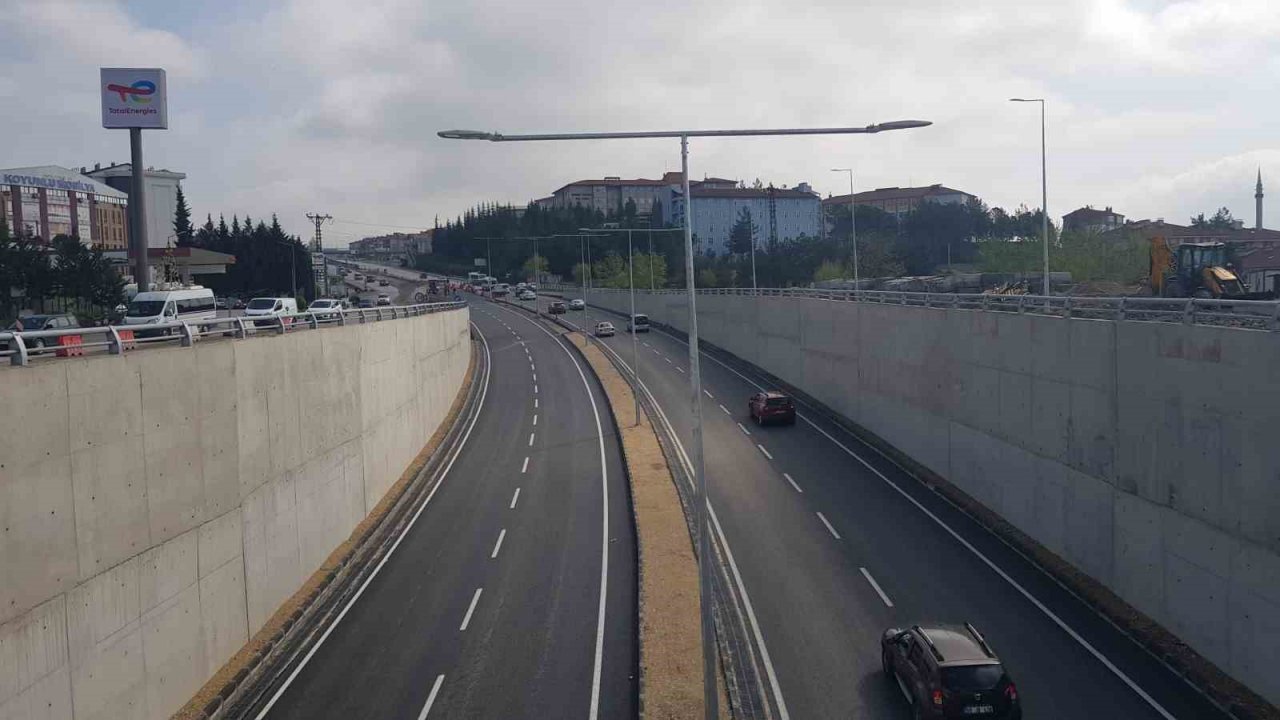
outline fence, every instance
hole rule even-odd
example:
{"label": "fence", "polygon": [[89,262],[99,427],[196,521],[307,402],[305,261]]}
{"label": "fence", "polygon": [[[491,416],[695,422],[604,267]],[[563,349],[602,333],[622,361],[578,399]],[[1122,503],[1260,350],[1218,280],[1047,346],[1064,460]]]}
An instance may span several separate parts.
{"label": "fence", "polygon": [[[1032,314],[1073,318],[1162,322],[1233,327],[1280,332],[1280,301],[1221,300],[1196,298],[1047,296],[844,290],[807,288],[707,288],[697,290],[698,295],[725,295],[802,298],[842,302],[856,302]],[[575,285],[545,285],[542,289],[574,293],[582,290]],[[684,295],[684,289],[662,289],[654,291],[638,288],[636,292],[648,292],[659,295]],[[615,289],[590,288],[589,293],[628,291]]]}
{"label": "fence", "polygon": [[255,336],[259,333],[278,334],[317,329],[330,325],[342,325],[390,320],[458,309],[466,306],[466,302],[442,302],[410,305],[300,313],[265,317],[240,316],[194,321],[178,321],[139,325],[111,326],[23,332],[0,332],[0,358],[8,357],[12,365],[27,366],[34,357],[61,357],[82,355],[89,350],[104,350],[111,354],[119,354],[144,346],[176,343],[184,347],[190,347],[201,338],[218,336],[240,338]]}

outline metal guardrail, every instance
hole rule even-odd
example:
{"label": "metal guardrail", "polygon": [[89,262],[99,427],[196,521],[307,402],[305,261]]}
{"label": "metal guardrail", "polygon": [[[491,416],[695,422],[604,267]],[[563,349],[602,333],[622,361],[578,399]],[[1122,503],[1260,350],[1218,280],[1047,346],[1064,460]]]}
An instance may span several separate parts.
{"label": "metal guardrail", "polygon": [[[842,302],[857,302],[948,309],[963,309],[1072,318],[1129,321],[1143,321],[1231,327],[1280,332],[1280,301],[1188,299],[1148,297],[1102,297],[974,294],[794,288],[709,288],[696,291],[700,295],[719,295],[802,298]],[[636,290],[657,295],[685,295],[682,289]],[[579,286],[557,285],[544,289],[570,292],[581,291]],[[629,292],[618,289],[591,288],[589,294]]]}
{"label": "metal guardrail", "polygon": [[[191,347],[201,338],[217,336],[244,338],[264,334],[279,335],[333,325],[341,326],[405,318],[458,309],[466,306],[466,302],[449,301],[401,306],[388,306],[360,309],[322,311],[260,317],[240,316],[193,321],[177,321],[151,324],[107,326],[21,332],[0,332],[0,358],[8,357],[11,365],[27,366],[34,357],[49,357],[78,356],[91,349],[104,349],[111,354],[122,354],[127,351],[152,345],[178,344],[183,347]],[[62,338],[78,338],[73,344],[63,344]]]}

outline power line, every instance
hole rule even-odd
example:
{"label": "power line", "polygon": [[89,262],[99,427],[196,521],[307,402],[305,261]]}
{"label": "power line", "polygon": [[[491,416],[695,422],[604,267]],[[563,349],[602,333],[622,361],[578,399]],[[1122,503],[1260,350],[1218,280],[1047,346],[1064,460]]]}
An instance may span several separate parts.
{"label": "power line", "polygon": [[337,219],[332,221],[338,224],[356,225],[374,227],[414,230],[422,231],[431,227],[419,225],[415,226],[407,226],[382,223],[372,223],[346,220],[342,219]]}

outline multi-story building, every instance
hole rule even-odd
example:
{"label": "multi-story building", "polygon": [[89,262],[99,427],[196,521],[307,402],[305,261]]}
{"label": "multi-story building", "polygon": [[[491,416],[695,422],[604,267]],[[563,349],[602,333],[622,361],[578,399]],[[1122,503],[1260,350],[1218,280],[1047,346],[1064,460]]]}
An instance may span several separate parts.
{"label": "multi-story building", "polygon": [[[874,207],[899,217],[914,211],[923,203],[930,202],[944,204],[964,204],[977,199],[974,195],[938,184],[928,186],[903,188],[895,187],[878,188],[874,190],[855,193],[854,200],[857,205]],[[850,200],[849,194],[827,197],[821,201],[824,208],[837,207],[848,207]]]}
{"label": "multi-story building", "polygon": [[[621,212],[629,200],[634,203],[638,215],[651,216],[657,211],[658,215],[652,219],[666,223],[671,222],[673,197],[682,192],[683,176],[681,172],[667,172],[659,179],[625,179],[615,176],[600,179],[582,180],[567,184],[554,192],[551,196],[534,201],[542,208],[567,208],[577,206],[587,207],[607,214]],[[700,181],[691,181],[691,189],[732,189],[738,186],[738,181],[721,178],[705,178]]]}
{"label": "multi-story building", "polygon": [[431,254],[434,230],[427,230],[419,233],[395,233],[387,235],[365,238],[349,243],[349,252],[354,255],[361,256],[400,256],[412,254]]}
{"label": "multi-story building", "polygon": [[[177,203],[177,193],[180,182],[187,176],[180,172],[148,167],[144,172],[144,214],[148,248],[165,248],[174,242],[173,222]],[[92,169],[80,168],[85,176],[101,181],[127,195],[131,190],[132,167],[128,162],[101,167],[98,163]]]}
{"label": "multi-story building", "polygon": [[1073,231],[1099,233],[1107,232],[1123,226],[1125,222],[1125,216],[1113,211],[1112,207],[1108,206],[1103,210],[1097,210],[1088,205],[1063,215],[1063,231]]}
{"label": "multi-story building", "polygon": [[13,233],[47,241],[60,234],[78,236],[84,244],[107,250],[127,248],[127,195],[99,181],[80,175],[77,171],[57,166],[35,166],[0,170],[0,213]]}
{"label": "multi-story building", "polygon": [[[779,242],[803,237],[817,238],[821,227],[821,200],[806,182],[791,188],[749,188],[708,186],[704,183],[690,188],[693,198],[692,231],[698,241],[697,252],[706,255],[724,255],[730,253],[730,234],[745,210],[749,213],[754,230],[753,243],[759,249],[772,241]],[[671,223],[676,226],[684,223],[683,195],[677,194],[672,198]]]}

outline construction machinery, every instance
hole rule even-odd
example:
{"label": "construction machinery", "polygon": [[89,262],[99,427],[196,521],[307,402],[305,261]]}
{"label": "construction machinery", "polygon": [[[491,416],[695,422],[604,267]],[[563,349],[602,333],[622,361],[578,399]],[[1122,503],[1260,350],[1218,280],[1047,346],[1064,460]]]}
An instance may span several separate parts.
{"label": "construction machinery", "polygon": [[1150,241],[1150,285],[1153,296],[1173,298],[1195,297],[1200,298],[1254,300],[1274,299],[1274,292],[1251,292],[1235,271],[1227,257],[1227,245],[1222,242],[1189,242],[1173,246],[1163,237],[1153,237]]}

